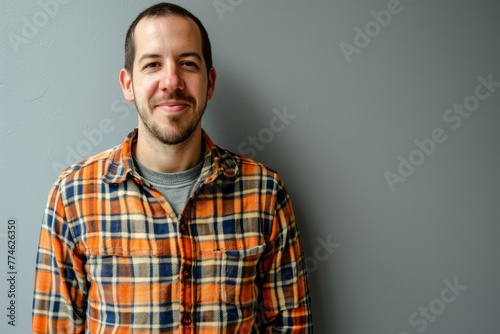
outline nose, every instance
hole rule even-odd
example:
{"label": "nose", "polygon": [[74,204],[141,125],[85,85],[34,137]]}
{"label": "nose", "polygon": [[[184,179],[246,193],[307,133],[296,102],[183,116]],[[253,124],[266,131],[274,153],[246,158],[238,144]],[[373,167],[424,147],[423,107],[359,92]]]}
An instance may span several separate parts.
{"label": "nose", "polygon": [[180,69],[177,65],[172,63],[164,64],[164,69],[161,74],[159,85],[159,89],[166,92],[172,92],[178,90],[182,90],[184,87],[184,82],[182,78],[180,73]]}

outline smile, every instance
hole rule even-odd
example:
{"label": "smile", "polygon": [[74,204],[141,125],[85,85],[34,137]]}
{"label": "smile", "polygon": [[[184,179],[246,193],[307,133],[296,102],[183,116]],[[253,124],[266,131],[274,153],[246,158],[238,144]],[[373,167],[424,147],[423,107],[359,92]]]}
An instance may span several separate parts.
{"label": "smile", "polygon": [[190,105],[186,102],[182,101],[168,101],[170,102],[166,102],[156,105],[156,109],[157,108],[165,112],[180,112],[184,110],[184,109]]}

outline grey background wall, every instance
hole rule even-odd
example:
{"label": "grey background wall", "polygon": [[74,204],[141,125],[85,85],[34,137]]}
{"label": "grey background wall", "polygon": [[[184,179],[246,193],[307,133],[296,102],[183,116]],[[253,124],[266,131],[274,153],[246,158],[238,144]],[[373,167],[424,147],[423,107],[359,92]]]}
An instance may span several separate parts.
{"label": "grey background wall", "polygon": [[[445,334],[498,332],[500,226],[499,197],[500,47],[500,1],[414,0],[321,0],[311,1],[285,0],[195,0],[178,2],[194,12],[205,23],[213,41],[215,64],[219,74],[216,96],[208,106],[203,125],[216,142],[232,150],[251,156],[278,170],[289,188],[295,207],[309,271],[316,333]],[[123,100],[117,78],[123,62],[122,46],[126,29],[137,13],[154,1],[91,1],[52,0],[30,1],[2,0],[0,7],[0,190],[0,333],[30,333],[33,274],[41,218],[49,190],[59,170],[69,163],[120,143],[136,123],[136,110]],[[8,268],[9,227],[14,225],[16,233],[15,266]],[[15,326],[8,325],[11,299],[15,301]],[[15,278],[15,299],[9,296],[11,275]]]}

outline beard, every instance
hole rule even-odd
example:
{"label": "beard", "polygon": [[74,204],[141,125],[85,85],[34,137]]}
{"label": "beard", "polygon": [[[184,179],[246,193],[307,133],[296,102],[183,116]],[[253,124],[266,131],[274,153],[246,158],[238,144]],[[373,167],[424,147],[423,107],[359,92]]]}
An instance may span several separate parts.
{"label": "beard", "polygon": [[[176,92],[159,97],[156,97],[151,99],[146,106],[141,106],[135,103],[138,113],[146,129],[152,137],[161,143],[167,145],[176,145],[184,142],[190,138],[200,123],[203,114],[206,107],[206,99],[204,105],[198,106],[194,98],[190,96],[186,95],[181,92]],[[183,110],[180,115],[174,115],[168,116],[168,121],[169,125],[161,124],[153,118],[153,111],[155,106],[167,100],[177,100],[186,103],[192,109],[190,114]]]}

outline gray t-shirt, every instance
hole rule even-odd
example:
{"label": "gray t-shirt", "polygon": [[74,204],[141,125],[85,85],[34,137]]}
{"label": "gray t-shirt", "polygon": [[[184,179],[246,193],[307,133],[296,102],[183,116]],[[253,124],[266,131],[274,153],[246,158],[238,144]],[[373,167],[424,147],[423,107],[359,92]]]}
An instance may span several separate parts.
{"label": "gray t-shirt", "polygon": [[181,212],[189,198],[192,189],[199,177],[203,166],[203,158],[200,163],[194,167],[185,171],[174,173],[163,173],[152,170],[143,165],[134,158],[134,163],[138,173],[152,185],[157,190],[163,195],[170,204],[177,216]]}

